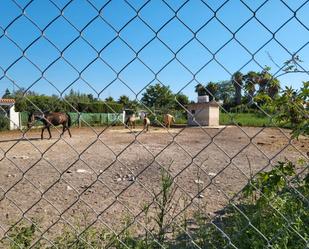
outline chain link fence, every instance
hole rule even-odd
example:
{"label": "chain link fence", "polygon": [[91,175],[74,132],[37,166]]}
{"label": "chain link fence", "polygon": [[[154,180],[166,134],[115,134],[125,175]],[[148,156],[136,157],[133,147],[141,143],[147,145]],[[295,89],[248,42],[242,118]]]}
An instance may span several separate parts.
{"label": "chain link fence", "polygon": [[[308,137],[292,138],[289,130],[278,127],[271,112],[264,105],[254,102],[255,111],[267,119],[272,127],[245,127],[218,101],[221,115],[227,115],[233,125],[211,128],[198,125],[194,127],[183,126],[167,130],[163,122],[146,133],[140,126],[132,130],[112,125],[94,127],[81,117],[86,127],[72,130],[72,138],[62,134],[58,127],[53,128],[53,140],[40,140],[37,131],[22,129],[17,132],[0,132],[0,248],[304,248],[309,248],[308,213]],[[129,93],[149,115],[156,116],[157,107],[145,105],[140,99],[147,88],[157,82],[162,86],[169,84],[176,89],[174,103],[190,116],[195,117],[177,97],[200,82],[200,74],[210,74],[214,64],[218,71],[232,79],[234,87],[250,96],[252,92],[234,76],[235,71],[248,70],[253,63],[260,71],[266,68],[258,59],[271,43],[275,44],[281,56],[293,63],[292,71],[282,71],[287,64],[278,64],[270,51],[267,59],[277,67],[268,81],[290,74],[308,77],[308,72],[297,56],[308,49],[308,19],[300,15],[309,9],[309,1],[266,0],[258,1],[229,0],[225,1],[181,1],[155,0],[135,1],[55,0],[37,1],[2,0],[0,4],[0,45],[1,51],[0,84],[22,91],[22,99],[38,111],[42,111],[31,99],[28,93],[34,90],[55,93],[71,110],[75,107],[64,97],[70,90],[89,91],[99,98],[123,91]],[[300,29],[292,43],[293,52],[280,38],[281,34],[291,31],[291,22],[295,32]],[[147,78],[141,73],[139,82],[125,76],[130,72],[136,75],[145,70],[151,75]],[[122,118],[106,103],[115,120],[122,123]],[[268,24],[265,20],[275,11],[283,11]],[[220,33],[227,35],[224,41],[212,37],[212,43],[207,39]],[[238,35],[243,31],[248,32],[248,40],[244,41]],[[98,67],[101,73],[91,73],[91,67]],[[104,83],[93,83],[103,75]],[[233,51],[236,47],[240,48],[246,55]],[[155,46],[154,54],[149,53],[149,48]],[[259,41],[262,32],[268,36]],[[91,37],[89,29],[98,35]],[[178,80],[173,86],[173,75]],[[226,60],[232,56],[232,65]],[[72,115],[79,116],[76,108]],[[32,28],[23,30],[27,24]],[[208,96],[214,94],[207,89]],[[39,52],[35,57],[32,50]],[[168,75],[166,82],[162,75]],[[82,42],[84,49],[79,47]]]}

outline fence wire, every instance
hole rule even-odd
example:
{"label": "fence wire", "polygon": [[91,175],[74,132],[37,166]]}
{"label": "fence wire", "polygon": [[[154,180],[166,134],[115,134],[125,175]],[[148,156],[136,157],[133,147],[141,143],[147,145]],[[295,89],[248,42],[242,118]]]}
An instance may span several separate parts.
{"label": "fence wire", "polygon": [[[279,127],[268,110],[254,102],[255,108],[268,119],[273,128],[262,127],[250,128],[241,126],[223,105],[216,102],[221,114],[229,115],[234,127],[224,126],[214,129],[209,129],[196,122],[196,128],[182,126],[176,129],[167,129],[162,120],[157,119],[158,126],[149,132],[120,128],[112,131],[113,123],[104,127],[95,127],[81,117],[86,128],[73,130],[73,139],[61,135],[48,142],[36,140],[35,135],[30,129],[20,129],[18,133],[1,133],[0,154],[1,158],[0,209],[0,236],[2,248],[308,248],[308,233],[302,233],[297,224],[308,226],[308,192],[303,192],[297,180],[303,178],[308,171],[308,143],[291,138],[290,133]],[[0,40],[7,40],[19,53],[16,57],[0,60],[1,81],[23,91],[23,97],[34,109],[43,112],[31,99],[27,93],[43,81],[57,93],[58,97],[78,116],[80,112],[65,97],[66,93],[80,81],[99,97],[108,92],[110,87],[120,83],[149,115],[157,116],[160,111],[141,102],[141,96],[155,81],[164,87],[166,83],[160,79],[160,73],[167,71],[170,75],[174,73],[169,67],[174,63],[178,63],[191,78],[180,86],[174,101],[193,119],[199,114],[193,112],[177,98],[184,90],[200,82],[197,76],[212,63],[216,63],[245,94],[252,94],[235,77],[234,73],[217,57],[233,43],[245,50],[250,58],[239,67],[237,71],[245,70],[252,62],[262,70],[266,67],[259,62],[258,56],[271,42],[275,42],[289,57],[300,73],[309,73],[295,57],[308,47],[308,40],[292,52],[276,36],[293,21],[308,33],[309,25],[298,17],[298,13],[308,8],[309,1],[300,1],[297,7],[291,5],[291,1],[277,0],[256,1],[254,9],[249,1],[218,1],[216,9],[210,1],[128,1],[101,1],[82,0],[60,1],[52,0],[40,1],[32,0],[28,1],[6,0],[2,4],[12,6],[16,13],[7,13],[9,22],[0,23]],[[276,167],[278,161],[289,157],[295,162],[302,157],[303,166],[298,168],[296,174],[287,178],[282,167],[281,178],[298,202],[305,203],[304,220],[293,220],[293,214],[301,210],[289,210],[290,215],[282,211],[278,198],[282,193],[283,186],[270,195],[253,182],[261,172],[268,171]],[[256,195],[251,198],[264,198],[268,214],[283,225],[266,234],[257,220],[263,220],[257,206],[247,207],[239,202],[249,186]],[[262,27],[271,36],[253,52],[237,36],[252,20]],[[279,3],[291,14],[274,30],[265,24],[260,14],[267,5],[274,2]],[[210,26],[214,20],[231,37],[214,51],[198,34]],[[83,74],[98,61],[116,76],[98,90]],[[159,43],[171,57],[156,70],[141,55],[154,41]],[[153,75],[139,90],[122,75],[137,61]],[[176,47],[161,36],[164,30],[176,20],[192,37]],[[236,2],[249,16],[234,30],[220,15],[220,11],[229,8],[231,2]],[[189,61],[180,59],[180,54],[191,46],[192,41],[209,53],[197,70],[191,70]],[[46,34],[61,19],[78,34],[65,44],[58,44]],[[47,74],[59,60],[77,76],[60,88]],[[57,52],[52,61],[39,64],[28,55],[29,50],[37,46],[42,39]],[[142,23],[152,35],[138,47],[122,34],[137,21]],[[81,66],[66,57],[66,53],[81,40],[95,55]],[[20,44],[11,34],[19,22],[31,23],[38,35],[25,46]],[[43,2],[48,3],[57,14],[42,26],[27,11]],[[10,73],[22,61],[39,72],[39,76],[28,82],[27,87]],[[108,27],[110,38],[104,46],[98,48],[96,41],[87,38],[85,30],[100,21],[99,29]],[[104,55],[110,46],[120,41],[133,57],[124,64],[120,57],[116,63]],[[189,25],[179,14],[189,9],[192,2],[205,8],[205,18],[197,17],[199,28]],[[122,5],[131,16],[116,25],[104,13],[115,3]],[[81,23],[65,14],[75,4],[82,4],[86,10],[94,14],[87,19],[83,10],[74,8],[73,16],[80,16]],[[277,65],[278,69],[269,80],[280,78],[286,65]],[[283,247],[285,236],[288,232],[295,243]],[[236,215],[238,227],[231,228],[231,215]],[[154,11],[158,17],[157,27],[150,23]],[[170,12],[168,17],[160,17],[160,10]],[[111,113],[119,114],[106,102]],[[246,241],[244,234],[252,237],[252,241]],[[153,4],[160,4],[160,9],[154,9]],[[276,63],[274,58],[269,53],[269,60]],[[62,133],[59,128],[54,127],[58,135]],[[121,18],[118,13],[112,13],[117,18]],[[123,118],[114,118],[119,123]],[[2,106],[1,112],[8,112]],[[191,11],[191,18],[196,18]],[[236,17],[239,13],[232,13]]]}

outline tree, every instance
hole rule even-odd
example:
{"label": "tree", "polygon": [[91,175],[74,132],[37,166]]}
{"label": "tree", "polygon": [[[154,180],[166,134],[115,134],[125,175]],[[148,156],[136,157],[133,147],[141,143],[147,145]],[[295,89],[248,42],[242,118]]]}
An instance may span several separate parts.
{"label": "tree", "polygon": [[87,94],[87,98],[88,98],[90,102],[94,102],[95,100],[94,96],[92,95],[94,94]]}
{"label": "tree", "polygon": [[187,106],[185,105],[189,104],[189,100],[187,96],[181,93],[177,94],[175,96],[175,104],[174,108],[177,110],[185,110],[183,109],[184,107],[182,106]]}
{"label": "tree", "polygon": [[267,91],[268,91],[268,95],[273,99],[278,95],[280,88],[280,81],[276,78],[269,80]]}
{"label": "tree", "polygon": [[[249,71],[245,76],[244,74],[243,79],[245,84],[244,87],[247,92],[248,101],[249,105],[253,103],[253,98],[257,99],[261,102],[259,103],[265,102],[265,100],[270,98],[273,99],[277,96],[280,88],[280,82],[277,78],[273,78],[273,76],[269,72],[271,68],[266,66],[261,72]],[[259,86],[258,91],[256,91],[256,86]]]}
{"label": "tree", "polygon": [[303,82],[303,86],[298,92],[291,87],[287,87],[283,90],[282,95],[273,101],[273,105],[275,109],[276,114],[276,119],[280,122],[284,124],[290,124],[293,131],[293,137],[297,137],[301,134],[305,135],[309,135],[309,114],[308,110],[309,88],[309,81]]}
{"label": "tree", "polygon": [[263,94],[267,93],[267,88],[269,84],[273,77],[272,76],[269,72],[271,68],[267,66],[259,73],[258,72],[259,77],[257,82],[259,86],[258,93],[262,93]]}
{"label": "tree", "polygon": [[39,94],[34,91],[28,90],[27,92],[25,88],[20,88],[16,90],[10,95],[14,98],[28,96],[38,96]]}
{"label": "tree", "polygon": [[168,86],[160,85],[162,84],[157,83],[146,88],[146,92],[143,95],[141,100],[143,104],[149,107],[160,108],[160,109],[165,108],[167,109],[172,107],[174,102],[174,96],[172,92]]}
{"label": "tree", "polygon": [[234,87],[232,81],[228,80],[224,81],[222,81],[217,83],[218,87],[217,95],[217,99],[222,100],[224,104],[231,103],[232,103],[234,98],[235,98],[235,92]]}
{"label": "tree", "polygon": [[218,85],[218,84],[211,82],[210,82],[205,86],[207,87],[205,87],[209,96],[209,100],[211,101],[215,99],[219,99],[217,97],[219,88]]}
{"label": "tree", "polygon": [[123,105],[123,106],[127,108],[129,106],[130,100],[128,96],[124,95],[123,95],[119,97],[118,102],[118,103]]}
{"label": "tree", "polygon": [[195,92],[199,95],[197,96],[202,96],[207,95],[207,91],[205,86],[200,83],[195,86]]}
{"label": "tree", "polygon": [[133,100],[129,102],[128,108],[130,109],[137,110],[138,107],[142,106],[137,100]]}
{"label": "tree", "polygon": [[259,88],[258,93],[260,94],[264,94],[268,95],[271,99],[273,99],[278,95],[280,88],[280,81],[276,78],[273,77],[270,72],[271,68],[267,66],[258,74],[257,84],[258,82]]}
{"label": "tree", "polygon": [[114,98],[110,96],[106,98],[105,101],[108,102],[115,102]]}
{"label": "tree", "polygon": [[255,86],[258,82],[259,78],[259,74],[258,73],[253,71],[249,71],[243,78],[245,82],[245,87],[244,85],[246,92],[247,90],[248,103],[251,104],[253,103],[253,99],[255,95],[256,90]]}
{"label": "tree", "polygon": [[11,91],[10,93],[9,89],[6,89],[4,95],[3,94],[2,98],[12,98]]}
{"label": "tree", "polygon": [[78,103],[90,103],[95,101],[95,100],[92,94],[79,93],[81,92],[77,91],[74,91],[72,88],[69,93],[70,94],[65,95],[65,100],[70,103],[71,103],[75,108]]}
{"label": "tree", "polygon": [[292,58],[284,62],[284,68],[281,70],[285,73],[307,73],[309,72],[301,69],[299,69],[300,65],[300,63],[305,62],[300,59],[299,55],[293,55]]}
{"label": "tree", "polygon": [[241,92],[243,83],[243,74],[240,72],[238,71],[233,74],[232,79],[235,90],[235,101],[236,105],[240,105],[241,104],[241,100],[242,94]]}

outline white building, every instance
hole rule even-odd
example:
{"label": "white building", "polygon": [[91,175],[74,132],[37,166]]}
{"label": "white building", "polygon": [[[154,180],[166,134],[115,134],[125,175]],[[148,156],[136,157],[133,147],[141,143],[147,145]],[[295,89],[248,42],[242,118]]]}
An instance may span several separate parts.
{"label": "white building", "polygon": [[13,99],[0,99],[0,106],[9,106],[8,116],[10,120],[10,130],[12,130],[19,129],[20,125],[20,113],[15,111],[15,100]]}
{"label": "white building", "polygon": [[219,105],[217,102],[213,101],[209,102],[209,98],[206,94],[206,96],[198,96],[198,102],[187,105],[187,108],[190,113],[188,113],[188,125],[193,126],[199,126],[197,125],[206,126],[219,126]]}

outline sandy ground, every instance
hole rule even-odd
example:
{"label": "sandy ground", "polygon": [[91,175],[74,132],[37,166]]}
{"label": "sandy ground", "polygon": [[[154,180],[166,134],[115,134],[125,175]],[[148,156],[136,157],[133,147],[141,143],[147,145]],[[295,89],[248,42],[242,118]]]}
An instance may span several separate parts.
{"label": "sandy ground", "polygon": [[[169,169],[170,173],[175,179],[175,207],[169,216],[175,220],[181,216],[186,205],[191,203],[185,212],[192,212],[201,207],[209,214],[213,214],[226,206],[229,200],[245,186],[250,176],[261,170],[269,170],[272,163],[285,158],[295,161],[300,158],[308,159],[309,138],[302,138],[298,141],[289,139],[290,135],[288,130],[281,130],[273,128],[223,127],[215,129],[187,128],[166,130],[152,127],[147,134],[137,128],[134,133],[121,127],[90,128],[72,129],[72,139],[67,134],[61,139],[57,130],[53,130],[53,139],[40,140],[40,130],[35,130],[27,133],[23,140],[21,132],[0,132],[0,239],[8,228],[17,221],[34,219],[43,231],[49,228],[47,235],[57,230],[62,223],[74,225],[78,222],[88,225],[92,224],[101,225],[117,230],[127,217],[137,217],[135,222],[143,224],[144,214],[142,210],[145,205],[153,202],[153,194],[159,193],[160,169]],[[195,198],[203,188],[200,198]],[[200,184],[196,183],[199,178]]]}

